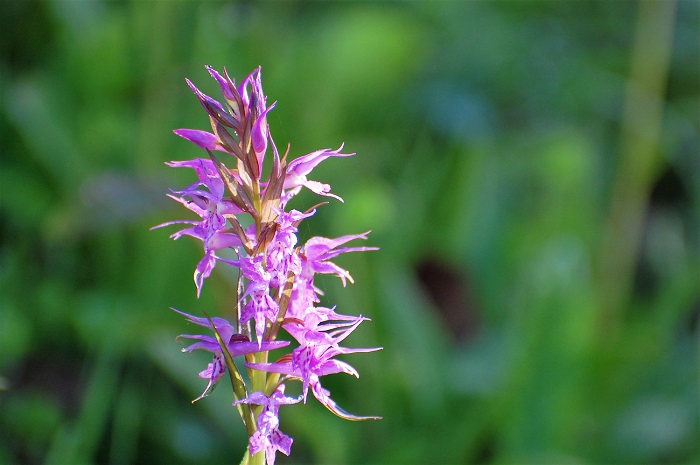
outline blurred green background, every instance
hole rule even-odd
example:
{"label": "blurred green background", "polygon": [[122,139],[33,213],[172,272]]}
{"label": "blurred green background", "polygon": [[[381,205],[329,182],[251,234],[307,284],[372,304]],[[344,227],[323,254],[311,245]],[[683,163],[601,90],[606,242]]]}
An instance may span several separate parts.
{"label": "blurred green background", "polygon": [[[168,169],[163,162],[202,156],[196,147],[172,134],[172,128],[208,128],[207,116],[185,84],[186,76],[212,97],[220,94],[203,65],[226,69],[239,80],[260,64],[268,100],[280,102],[268,118],[278,147],[291,143],[292,157],[343,142],[357,157],[329,160],[315,170],[313,179],[329,182],[346,203],[332,202],[301,227],[301,239],[372,231],[369,243],[382,251],[338,258],[357,280],[344,290],[336,278],[319,281],[340,312],[371,316],[347,343],[354,346],[383,345],[382,352],[346,357],[362,373],[359,380],[338,375],[323,381],[341,405],[353,413],[384,415],[382,422],[346,423],[312,401],[282,410],[282,429],[295,438],[291,458],[278,455],[279,464],[699,464],[700,175],[700,9],[697,1],[595,1],[361,2],[3,1],[0,5],[0,140],[0,464],[112,464],[238,463],[247,442],[225,381],[212,397],[190,405],[205,385],[196,375],[209,361],[207,354],[182,355],[176,335],[193,329],[167,307],[220,315],[230,308],[234,282],[220,265],[197,301],[192,276],[202,246],[193,240],[169,241],[170,230],[148,231],[151,226],[188,215],[165,196],[168,187],[184,187],[195,179],[190,171]],[[304,193],[294,206],[302,210],[319,200]]]}

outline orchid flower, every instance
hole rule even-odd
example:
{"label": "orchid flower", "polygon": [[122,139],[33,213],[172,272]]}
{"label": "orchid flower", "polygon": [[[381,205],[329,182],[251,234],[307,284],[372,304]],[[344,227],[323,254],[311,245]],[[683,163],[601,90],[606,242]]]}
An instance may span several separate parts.
{"label": "orchid flower", "polygon": [[[227,309],[230,318],[196,316],[177,310],[188,322],[207,329],[207,334],[183,334],[178,337],[192,341],[183,352],[202,350],[212,353],[213,359],[198,376],[208,381],[205,390],[195,401],[207,396],[226,373],[230,375],[236,408],[245,426],[249,438],[245,463],[274,465],[277,450],[289,456],[293,439],[279,430],[279,407],[307,401],[309,390],[318,401],[336,415],[349,420],[379,419],[374,416],[356,416],[341,409],[319,379],[330,374],[345,373],[359,378],[358,370],[336,356],[375,351],[381,348],[349,348],[341,345],[367,317],[338,314],[334,308],[320,305],[323,293],[314,283],[315,274],[333,274],[340,278],[344,286],[353,279],[349,272],[331,261],[343,253],[378,250],[374,247],[347,247],[348,242],[367,239],[368,232],[334,238],[314,236],[300,246],[297,235],[300,222],[316,214],[318,205],[304,212],[287,208],[288,202],[304,187],[319,195],[340,200],[328,184],[309,179],[313,169],[328,158],[354,156],[338,150],[324,149],[287,161],[288,152],[280,157],[270,131],[267,117],[277,103],[268,104],[263,90],[260,67],[254,70],[238,84],[226,73],[206,68],[220,88],[224,100],[218,101],[202,92],[190,81],[185,80],[207,113],[212,130],[178,129],[173,132],[206,152],[209,157],[166,163],[171,167],[193,169],[197,180],[183,189],[173,190],[167,195],[198,217],[166,222],[153,228],[182,224],[186,226],[170,236],[175,239],[188,235],[202,242],[204,253],[193,272],[198,298],[202,293],[203,284],[218,264],[237,268],[237,284]],[[300,381],[302,394],[298,398],[285,396],[285,386]],[[295,342],[294,349],[270,363],[272,352],[289,347],[292,338]],[[243,364],[235,359],[240,356],[245,358]]]}

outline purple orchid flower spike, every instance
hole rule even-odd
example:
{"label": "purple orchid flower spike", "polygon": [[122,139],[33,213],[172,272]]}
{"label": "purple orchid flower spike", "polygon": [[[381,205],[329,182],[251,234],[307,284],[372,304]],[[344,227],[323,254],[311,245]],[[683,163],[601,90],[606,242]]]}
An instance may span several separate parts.
{"label": "purple orchid flower spike", "polygon": [[285,385],[281,384],[269,397],[263,393],[258,391],[251,394],[245,399],[235,401],[234,405],[242,403],[262,406],[263,408],[258,417],[257,424],[259,429],[249,438],[250,450],[251,456],[264,450],[266,455],[267,465],[274,465],[276,452],[279,451],[289,456],[293,440],[279,430],[279,409],[281,405],[288,405],[297,403],[302,399],[299,397],[295,398],[284,396]]}
{"label": "purple orchid flower spike", "polygon": [[[335,274],[344,285],[353,279],[349,272],[332,262],[338,255],[349,252],[378,250],[374,247],[347,247],[347,243],[356,239],[367,239],[368,232],[335,238],[313,237],[299,247],[297,235],[300,223],[316,213],[317,205],[304,212],[285,209],[288,202],[304,187],[319,195],[340,199],[328,184],[308,179],[313,169],[329,157],[348,157],[355,154],[328,149],[319,150],[289,161],[288,152],[280,157],[266,117],[276,104],[268,105],[263,88],[260,68],[255,69],[237,85],[224,69],[222,73],[208,66],[207,70],[220,88],[224,100],[218,101],[201,92],[191,81],[186,81],[207,113],[211,130],[178,129],[173,132],[206,151],[209,157],[167,163],[172,167],[193,169],[197,180],[182,190],[173,190],[167,195],[195,214],[196,218],[166,222],[153,229],[176,224],[184,226],[169,237],[190,236],[202,241],[204,252],[193,273],[198,295],[216,265],[238,268],[235,296],[229,301],[237,320],[214,317],[200,318],[175,309],[191,323],[208,329],[206,334],[183,334],[178,337],[189,340],[184,352],[203,350],[212,354],[212,360],[197,376],[208,381],[205,390],[195,401],[207,396],[228,371],[236,405],[250,439],[245,463],[274,465],[277,451],[289,456],[293,440],[279,429],[279,408],[306,400],[309,392],[331,412],[347,420],[366,420],[380,417],[353,415],[340,408],[319,380],[324,376],[339,373],[360,377],[355,367],[335,357],[349,354],[375,351],[381,348],[348,348],[340,345],[367,317],[340,314],[332,307],[321,306],[322,291],[314,283],[315,274]],[[302,394],[297,398],[285,396],[285,383],[300,380]],[[289,346],[290,338],[296,342],[294,349],[271,363],[271,351]],[[272,153],[267,179],[262,178],[264,159],[269,147]],[[239,369],[238,356],[245,356],[246,373]],[[214,156],[215,151],[230,154],[231,158]]]}

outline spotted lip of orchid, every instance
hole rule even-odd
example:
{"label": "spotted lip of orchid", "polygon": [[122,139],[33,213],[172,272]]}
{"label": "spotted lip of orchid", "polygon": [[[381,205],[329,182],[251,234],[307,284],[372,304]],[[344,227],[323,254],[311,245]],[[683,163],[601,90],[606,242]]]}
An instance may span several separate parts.
{"label": "spotted lip of orchid", "polygon": [[[245,426],[249,439],[246,463],[274,465],[277,451],[290,455],[293,439],[279,430],[280,407],[306,401],[310,390],[314,398],[336,415],[348,420],[367,420],[381,417],[353,415],[340,408],[321,384],[321,377],[342,372],[359,378],[358,370],[337,356],[376,351],[382,348],[349,348],[341,345],[367,317],[339,314],[334,307],[321,307],[322,290],[313,282],[317,274],[337,275],[344,286],[353,279],[349,272],[332,261],[341,254],[378,250],[374,247],[345,245],[354,240],[366,240],[369,232],[332,238],[314,236],[299,246],[297,234],[301,222],[315,214],[324,201],[305,211],[287,210],[287,203],[304,188],[324,197],[343,200],[331,191],[330,185],[309,178],[314,168],[329,158],[351,157],[355,153],[342,153],[343,144],[337,150],[321,149],[288,161],[288,151],[280,156],[270,131],[267,116],[277,103],[268,104],[262,86],[261,69],[257,68],[237,84],[226,71],[220,72],[207,65],[207,71],[220,88],[224,100],[218,101],[202,92],[190,80],[185,81],[207,113],[211,129],[178,129],[173,132],[206,152],[206,157],[166,163],[169,167],[193,169],[197,180],[183,189],[174,189],[167,195],[192,213],[194,218],[166,222],[151,229],[183,224],[170,238],[189,236],[202,242],[204,254],[195,267],[193,276],[198,298],[216,266],[237,268],[235,294],[226,310],[233,320],[219,317],[200,317],[174,309],[190,323],[207,330],[204,334],[181,334],[178,338],[190,341],[181,351],[189,353],[199,350],[209,352],[214,358],[198,375],[208,384],[196,401],[210,394],[222,377],[228,372],[233,390],[235,407]],[[286,383],[300,381],[302,394],[297,398],[284,395]],[[271,351],[286,348],[291,342],[283,337],[294,340],[295,348],[273,362]]]}

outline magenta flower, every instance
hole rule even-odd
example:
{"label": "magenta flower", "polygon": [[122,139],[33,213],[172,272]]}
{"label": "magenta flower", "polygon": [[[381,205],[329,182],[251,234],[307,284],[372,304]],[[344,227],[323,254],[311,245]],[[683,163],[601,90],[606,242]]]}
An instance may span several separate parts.
{"label": "magenta flower", "polygon": [[266,326],[266,321],[272,322],[276,319],[279,308],[279,304],[269,295],[270,287],[270,274],[262,265],[263,255],[258,255],[253,258],[247,257],[240,261],[240,268],[242,273],[249,281],[249,285],[243,298],[248,297],[248,301],[245,305],[242,312],[240,320],[243,325],[252,319],[255,321],[255,327],[258,343],[262,345],[262,339]]}
{"label": "magenta flower", "polygon": [[349,272],[329,261],[341,254],[350,252],[378,250],[376,247],[368,247],[336,248],[355,239],[367,239],[369,231],[364,233],[355,235],[348,235],[333,239],[321,237],[313,237],[307,241],[302,250],[303,259],[302,262],[303,275],[308,276],[315,273],[334,274],[340,278],[345,287],[347,281],[354,282]]}
{"label": "magenta flower", "polygon": [[194,169],[199,181],[180,191],[174,191],[168,196],[180,203],[200,217],[200,221],[186,220],[178,220],[164,223],[154,227],[154,229],[175,224],[186,224],[193,225],[170,235],[173,240],[185,235],[197,238],[203,242],[204,250],[204,256],[195,268],[194,279],[197,289],[197,295],[199,296],[205,278],[209,277],[216,263],[215,251],[225,248],[236,247],[242,245],[240,237],[228,231],[224,215],[232,215],[242,212],[232,201],[224,199],[224,185],[216,170],[212,161],[204,159],[196,159],[191,161],[181,162],[171,162],[166,164],[173,167],[185,167]]}
{"label": "magenta flower", "polygon": [[[353,279],[349,272],[331,261],[342,253],[378,250],[374,247],[346,247],[347,242],[357,239],[367,240],[368,232],[335,238],[313,237],[300,246],[297,235],[301,222],[317,213],[315,207],[306,211],[286,210],[287,203],[304,187],[317,194],[342,200],[329,185],[309,178],[313,169],[328,158],[353,156],[341,152],[343,145],[336,150],[322,149],[288,161],[288,153],[280,156],[270,132],[267,116],[276,104],[269,105],[263,91],[260,68],[256,69],[238,84],[226,73],[206,68],[218,84],[224,99],[218,101],[203,93],[191,81],[186,81],[207,113],[212,130],[178,129],[173,132],[206,152],[208,157],[168,163],[171,167],[193,169],[198,180],[184,189],[171,191],[170,197],[195,214],[197,218],[169,221],[154,228],[183,223],[185,227],[170,236],[174,239],[187,235],[202,241],[204,252],[193,273],[198,298],[204,282],[218,265],[235,267],[238,282],[227,310],[236,317],[234,322],[221,318],[201,318],[176,310],[193,323],[215,334],[184,334],[179,337],[193,341],[183,351],[205,350],[213,354],[213,360],[198,375],[209,383],[197,400],[207,396],[227,371],[230,375],[235,405],[249,435],[249,463],[274,465],[276,451],[290,455],[292,439],[279,430],[279,408],[306,400],[309,390],[317,400],[336,415],[349,420],[379,419],[374,417],[352,415],[340,408],[319,380],[324,376],[343,372],[359,378],[358,370],[336,356],[375,351],[381,348],[348,348],[341,345],[367,317],[338,314],[333,308],[320,305],[323,293],[314,283],[315,274],[333,274],[340,278],[344,286]],[[274,362],[270,362],[270,351],[286,347],[291,343],[283,337],[296,340],[297,347]],[[301,382],[302,396],[295,398],[284,396],[286,382]],[[238,369],[237,356],[245,356],[244,372]],[[266,161],[268,149],[273,153]]]}
{"label": "magenta flower", "polygon": [[[179,338],[193,339],[198,341],[182,349],[182,351],[190,353],[196,350],[206,350],[214,354],[213,360],[204,371],[199,373],[199,377],[208,380],[208,384],[203,393],[192,402],[197,401],[210,394],[220,379],[227,372],[221,347],[215,337],[201,335],[181,334]],[[236,356],[277,349],[289,345],[289,341],[270,341],[260,344],[249,341],[247,337],[235,333],[232,325],[225,318],[211,318],[212,323],[223,340],[227,341],[226,346],[232,357]],[[185,316],[191,322],[200,326],[212,328],[208,319],[196,317],[173,308],[178,313]]]}
{"label": "magenta flower", "polygon": [[263,407],[258,417],[257,424],[259,429],[249,438],[250,446],[250,453],[253,455],[264,449],[268,465],[274,465],[276,452],[278,450],[289,457],[291,447],[293,440],[279,430],[279,409],[281,405],[287,405],[298,403],[302,398],[295,398],[284,396],[285,385],[281,384],[269,397],[263,393],[258,391],[251,394],[246,398],[234,402],[234,405],[241,403],[259,405]]}
{"label": "magenta flower", "polygon": [[279,288],[283,286],[287,278],[290,273],[297,277],[301,272],[301,258],[296,247],[297,241],[297,224],[303,220],[315,214],[315,210],[306,213],[302,213],[296,210],[292,210],[289,212],[279,211],[279,215],[276,221],[278,227],[273,240],[268,244],[266,252],[267,266],[271,274],[270,285],[274,288]]}
{"label": "magenta flower", "polygon": [[344,236],[334,239],[319,237],[311,237],[298,253],[301,259],[301,272],[296,281],[291,304],[288,312],[289,316],[302,319],[308,308],[319,302],[318,295],[322,294],[314,285],[313,280],[315,273],[338,275],[345,287],[347,281],[353,282],[353,278],[348,271],[329,261],[342,253],[378,250],[374,247],[351,247],[337,248],[340,246],[355,239],[366,239],[369,231],[361,234]]}
{"label": "magenta flower", "polygon": [[313,152],[298,158],[290,162],[288,168],[283,188],[288,189],[286,195],[290,198],[298,193],[303,186],[317,194],[336,198],[342,202],[342,198],[330,193],[330,186],[321,182],[308,180],[307,175],[320,163],[330,157],[346,157],[355,155],[354,153],[344,154],[339,151],[343,149],[342,145],[339,149],[332,151],[329,149],[324,149]]}
{"label": "magenta flower", "polygon": [[226,151],[225,147],[222,146],[215,135],[207,131],[187,129],[179,129],[172,132],[192,142],[201,148],[208,150]]}
{"label": "magenta flower", "polygon": [[[349,336],[365,318],[361,317],[352,317],[350,322],[321,325],[313,323],[311,327],[295,322],[285,325],[285,330],[301,344],[292,353],[291,357],[285,357],[276,363],[245,363],[248,367],[268,372],[283,374],[302,381],[302,396],[305,403],[309,386],[314,395],[320,402],[335,414],[344,418],[357,420],[369,418],[351,415],[339,408],[335,402],[330,399],[330,393],[321,387],[320,377],[331,374],[344,373],[359,377],[358,373],[352,366],[345,362],[333,359],[337,355],[381,350],[381,348],[348,348],[340,347],[339,343]],[[348,319],[336,314],[332,316]]]}

